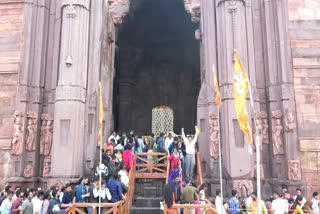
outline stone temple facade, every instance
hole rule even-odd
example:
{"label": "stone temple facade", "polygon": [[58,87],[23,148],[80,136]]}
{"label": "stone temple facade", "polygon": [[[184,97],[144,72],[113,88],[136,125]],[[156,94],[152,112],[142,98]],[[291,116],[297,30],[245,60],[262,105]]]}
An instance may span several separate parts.
{"label": "stone temple facade", "polygon": [[[250,112],[250,121],[256,120],[258,133],[263,145],[253,150],[262,154],[262,185],[265,195],[269,195],[273,189],[279,189],[281,184],[287,184],[292,192],[297,187],[302,187],[305,194],[309,195],[320,188],[320,1],[314,0],[83,0],[0,0],[0,188],[8,183],[26,186],[35,184],[45,186],[73,181],[84,175],[91,175],[97,162],[98,110],[98,82],[102,81],[104,109],[104,140],[113,129],[127,131],[132,129],[141,135],[150,134],[152,108],[162,105],[171,106],[174,112],[174,131],[178,133],[183,126],[188,133],[193,133],[195,123],[200,127],[199,147],[203,174],[213,192],[218,186],[218,158],[217,137],[220,130],[222,144],[223,174],[225,190],[238,189],[244,197],[255,187],[255,156],[249,155],[247,140],[238,128],[233,99],[233,48],[237,49],[248,72],[253,92],[255,112]],[[220,115],[221,131],[217,125],[217,108],[214,101],[212,65],[216,65],[223,104]]]}

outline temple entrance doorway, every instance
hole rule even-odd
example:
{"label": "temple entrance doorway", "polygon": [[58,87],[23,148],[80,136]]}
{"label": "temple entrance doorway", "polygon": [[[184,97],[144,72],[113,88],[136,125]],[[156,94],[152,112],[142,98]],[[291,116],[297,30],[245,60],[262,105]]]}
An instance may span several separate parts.
{"label": "temple entrance doorway", "polygon": [[200,88],[200,65],[199,42],[195,38],[195,31],[199,25],[192,23],[190,16],[185,12],[183,0],[140,0],[131,2],[130,12],[123,24],[118,27],[118,34],[116,56],[115,61],[116,77],[114,83],[114,113],[114,126],[116,130],[123,131],[127,131],[134,130],[137,134],[148,135],[152,133],[152,108],[159,106],[168,106],[172,107],[174,118],[173,132],[181,133],[181,127],[184,127],[187,133],[193,133],[196,122],[197,104],[197,100]]}

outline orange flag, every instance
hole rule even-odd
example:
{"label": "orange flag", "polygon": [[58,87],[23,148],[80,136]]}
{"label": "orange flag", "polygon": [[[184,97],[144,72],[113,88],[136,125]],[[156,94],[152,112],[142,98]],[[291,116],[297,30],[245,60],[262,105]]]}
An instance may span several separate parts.
{"label": "orange flag", "polygon": [[235,105],[238,121],[240,128],[248,137],[249,145],[249,152],[252,153],[252,149],[251,146],[252,142],[252,138],[251,131],[248,118],[248,114],[245,105],[246,97],[248,90],[249,84],[249,80],[246,72],[243,66],[238,53],[237,50],[234,50],[234,55],[235,59],[234,66],[234,78],[233,85],[234,87]]}
{"label": "orange flag", "polygon": [[214,65],[212,66],[214,78],[214,85],[216,96],[216,105],[218,105],[220,107],[222,105],[221,98],[220,94],[219,89],[217,78],[215,70],[215,66]]}
{"label": "orange flag", "polygon": [[103,115],[104,111],[103,110],[102,95],[101,82],[99,84],[99,104],[100,102],[99,107],[99,130],[98,141],[98,145],[101,145],[102,138],[103,128]]}

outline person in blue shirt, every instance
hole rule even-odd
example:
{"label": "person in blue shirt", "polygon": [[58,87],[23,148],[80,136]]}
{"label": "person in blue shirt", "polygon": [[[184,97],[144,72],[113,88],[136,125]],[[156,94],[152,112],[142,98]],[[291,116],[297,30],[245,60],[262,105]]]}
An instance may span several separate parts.
{"label": "person in blue shirt", "polygon": [[60,209],[60,204],[61,204],[59,199],[60,193],[60,191],[58,190],[53,190],[52,195],[53,198],[50,201],[49,207],[48,211],[49,209],[49,214],[57,213],[52,210],[55,209],[55,211],[61,210]]}
{"label": "person in blue shirt", "polygon": [[174,137],[174,140],[170,145],[168,149],[171,156],[172,152],[173,154],[175,147],[178,151],[179,150],[178,145],[178,137]]}
{"label": "person in blue shirt", "polygon": [[87,177],[83,177],[81,180],[81,182],[76,188],[76,192],[75,190],[76,196],[76,203],[82,203],[87,202],[87,200],[90,195],[90,192],[89,194],[85,185],[88,183],[88,179]]}
{"label": "person in blue shirt", "polygon": [[240,214],[240,207],[238,199],[236,197],[237,192],[236,190],[232,190],[232,197],[229,202],[229,208],[230,214]]}
{"label": "person in blue shirt", "polygon": [[109,190],[112,197],[110,201],[111,202],[113,203],[116,202],[120,200],[124,200],[125,198],[123,194],[122,195],[122,190],[120,180],[120,174],[119,176],[118,172],[115,172],[109,180],[108,179],[107,187]]}
{"label": "person in blue shirt", "polygon": [[174,165],[174,167],[171,171],[169,175],[168,182],[169,183],[170,183],[174,182],[174,178],[177,177],[179,178],[179,183],[178,181],[179,185],[181,181],[180,177],[181,179],[181,172],[177,165]]}
{"label": "person in blue shirt", "polygon": [[167,152],[164,145],[164,141],[163,136],[164,138],[164,133],[161,133],[160,136],[157,141],[157,152]]}
{"label": "person in blue shirt", "polygon": [[65,187],[65,191],[62,198],[61,204],[61,208],[66,209],[64,208],[71,207],[72,207],[73,197],[71,184],[69,182]]}

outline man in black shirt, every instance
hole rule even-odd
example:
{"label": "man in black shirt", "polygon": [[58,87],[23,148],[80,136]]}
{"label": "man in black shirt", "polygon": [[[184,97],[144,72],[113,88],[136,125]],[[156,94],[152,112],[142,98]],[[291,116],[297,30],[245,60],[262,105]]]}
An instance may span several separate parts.
{"label": "man in black shirt", "polygon": [[64,208],[71,207],[72,207],[73,197],[72,189],[71,184],[66,184],[65,189],[66,187],[66,189],[63,196],[61,203],[61,208],[66,209]]}

